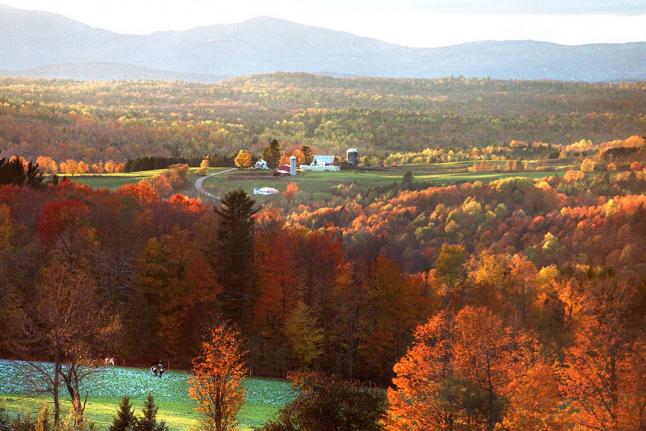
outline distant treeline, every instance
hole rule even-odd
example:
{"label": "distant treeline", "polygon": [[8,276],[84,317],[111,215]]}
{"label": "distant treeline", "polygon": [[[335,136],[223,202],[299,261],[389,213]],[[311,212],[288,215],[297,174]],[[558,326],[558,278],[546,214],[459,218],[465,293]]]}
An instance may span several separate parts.
{"label": "distant treeline", "polygon": [[148,157],[143,157],[135,159],[130,159],[126,162],[124,170],[126,172],[133,172],[153,170],[166,169],[173,165],[180,164],[186,164],[192,167],[199,167],[202,160],[207,158],[212,166],[220,166],[225,167],[230,166],[234,166],[234,161],[235,156],[219,155],[215,154],[202,158],[164,157],[160,156]]}
{"label": "distant treeline", "polygon": [[[431,80],[365,79],[341,79],[302,74],[275,74],[236,79],[213,85],[153,82],[98,83],[17,79],[0,79],[0,151],[30,159],[46,156],[58,161],[72,159],[91,164],[109,160],[119,162],[144,156],[198,158],[208,154],[233,155],[243,148],[258,155],[273,138],[279,140],[284,148],[307,146],[315,153],[343,155],[348,148],[358,148],[361,156],[385,157],[392,153],[421,152],[426,149],[467,149],[506,145],[513,141],[565,145],[584,139],[597,144],[628,136],[646,134],[644,104],[646,88],[643,82],[611,84],[505,81],[454,78]],[[533,151],[544,155],[550,147],[524,149],[528,158]]]}

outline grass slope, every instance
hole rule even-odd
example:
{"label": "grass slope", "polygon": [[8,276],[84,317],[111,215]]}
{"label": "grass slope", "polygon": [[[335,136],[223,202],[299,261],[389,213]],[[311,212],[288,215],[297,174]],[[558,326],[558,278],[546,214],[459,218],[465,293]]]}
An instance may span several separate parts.
{"label": "grass slope", "polygon": [[[532,178],[539,178],[558,174],[554,171],[502,172],[497,171],[470,173],[465,169],[475,163],[471,161],[422,165],[374,168],[363,170],[348,169],[340,172],[314,172],[300,173],[295,177],[271,177],[269,171],[247,170],[239,170],[207,179],[204,184],[205,190],[217,196],[221,196],[228,191],[240,188],[251,194],[254,188],[271,187],[283,192],[289,182],[298,183],[301,196],[309,200],[316,200],[328,198],[340,184],[354,184],[361,189],[400,183],[405,172],[410,170],[415,175],[415,181],[428,183],[430,185],[442,185],[473,181],[487,182],[502,178],[521,176]],[[115,174],[75,176],[69,179],[87,185],[93,188],[106,188],[114,191],[123,185],[136,183],[145,178],[161,174],[164,170],[147,171]],[[189,184],[180,192],[192,197],[199,197],[193,185],[197,177],[197,168],[191,168],[189,175]],[[257,201],[264,202],[279,198],[275,196],[257,196]],[[209,174],[214,174],[231,168],[209,168]],[[568,166],[552,166],[552,169],[562,170]]]}
{"label": "grass slope", "polygon": [[[340,172],[312,172],[300,173],[294,177],[270,177],[267,172],[251,170],[234,172],[210,178],[204,182],[204,186],[207,191],[220,196],[230,190],[240,188],[248,193],[252,193],[254,188],[271,187],[284,191],[288,183],[298,183],[301,196],[313,200],[329,197],[336,187],[341,184],[354,184],[361,189],[400,183],[406,171],[414,172],[415,181],[428,183],[430,185],[443,185],[463,182],[478,181],[487,182],[502,178],[521,176],[531,178],[539,178],[558,174],[554,171],[538,172],[483,172],[479,173],[467,172],[465,168],[472,162],[457,162],[423,166],[398,167],[370,170],[344,170]],[[279,197],[258,197],[260,201],[271,200]]]}
{"label": "grass slope", "polygon": [[[159,175],[165,171],[165,169],[124,173],[96,175],[87,175],[69,176],[68,178],[72,181],[86,185],[96,189],[104,189],[115,190],[124,185],[137,183],[143,179]],[[193,183],[197,177],[197,168],[191,168],[189,172],[189,180],[191,181],[188,192],[193,189]],[[228,168],[209,168],[209,174],[215,173]]]}
{"label": "grass slope", "polygon": [[[91,389],[86,411],[89,418],[96,423],[99,429],[106,429],[110,423],[122,396],[129,394],[138,413],[143,407],[143,402],[150,391],[159,405],[159,416],[177,431],[185,430],[198,423],[200,417],[194,410],[195,404],[187,396],[188,372],[171,370],[162,380],[150,375],[147,369],[115,367],[101,369],[92,378],[88,385]],[[264,423],[276,414],[281,407],[291,401],[295,395],[289,383],[281,380],[249,378],[244,382],[247,390],[245,403],[238,417],[242,430],[249,430]],[[51,402],[51,396],[29,396],[29,388],[25,387],[14,364],[8,361],[0,361],[0,407],[4,407],[11,414],[34,415],[44,402]],[[67,412],[69,402],[65,401],[63,406]]]}

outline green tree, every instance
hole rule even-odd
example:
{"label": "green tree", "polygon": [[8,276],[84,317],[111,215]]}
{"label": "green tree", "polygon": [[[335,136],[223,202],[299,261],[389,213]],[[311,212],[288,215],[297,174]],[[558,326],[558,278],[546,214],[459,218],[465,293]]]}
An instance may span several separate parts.
{"label": "green tree", "polygon": [[137,419],[134,413],[130,399],[128,396],[124,396],[122,399],[116,414],[113,419],[112,425],[109,427],[109,431],[133,431],[137,424]]}
{"label": "green tree", "polygon": [[136,421],[135,431],[168,431],[169,429],[164,421],[157,421],[158,408],[151,393],[148,393],[142,412],[143,416]]}
{"label": "green tree", "polygon": [[243,190],[236,190],[226,193],[220,207],[215,209],[220,218],[218,237],[221,243],[221,249],[218,272],[222,288],[222,300],[226,317],[230,320],[238,323],[243,331],[248,330],[249,314],[256,299],[255,284],[255,277],[253,267],[254,243],[254,215],[258,211],[254,209],[255,201],[248,196]]}

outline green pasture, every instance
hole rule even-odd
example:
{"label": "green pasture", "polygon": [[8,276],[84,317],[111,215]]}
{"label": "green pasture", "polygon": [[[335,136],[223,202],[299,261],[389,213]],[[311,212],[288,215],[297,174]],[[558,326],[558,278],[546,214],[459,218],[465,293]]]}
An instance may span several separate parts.
{"label": "green pasture", "polygon": [[[206,190],[215,195],[220,196],[228,191],[239,188],[251,194],[254,188],[271,187],[282,192],[292,182],[298,184],[300,197],[314,200],[327,198],[341,184],[353,184],[361,190],[368,189],[374,187],[401,183],[403,175],[408,171],[413,172],[415,182],[422,182],[431,186],[476,181],[487,182],[503,178],[521,176],[531,178],[538,178],[557,175],[555,171],[501,172],[485,172],[475,173],[466,171],[469,162],[458,162],[423,166],[394,167],[377,169],[351,169],[338,172],[303,172],[294,177],[272,177],[267,171],[247,170],[239,170],[210,178],[204,182],[204,186]],[[270,200],[278,197],[259,197],[259,200]]]}
{"label": "green pasture", "polygon": [[[299,185],[301,199],[317,200],[328,198],[338,186],[354,184],[360,191],[374,187],[401,183],[403,175],[408,171],[414,173],[415,181],[431,185],[442,185],[475,181],[487,182],[502,178],[520,176],[531,178],[538,178],[555,175],[569,166],[551,165],[548,171],[506,172],[495,171],[485,172],[468,172],[467,168],[477,162],[471,161],[456,162],[379,168],[347,169],[340,172],[303,172],[294,177],[272,177],[269,171],[261,171],[253,169],[240,169],[209,178],[204,183],[205,190],[217,196],[221,196],[228,191],[240,188],[251,194],[254,188],[271,187],[284,191],[288,183],[294,182]],[[165,170],[148,171],[114,174],[75,176],[69,179],[96,188],[105,188],[114,190],[126,184],[136,183],[145,178],[158,175]],[[192,197],[198,196],[193,183],[197,178],[197,168],[190,168],[189,183],[184,190],[179,191]],[[209,168],[209,174],[220,172],[231,168]],[[270,196],[256,198],[260,201],[270,201],[279,197]]]}
{"label": "green pasture", "polygon": [[[69,180],[76,182],[98,189],[106,189],[115,190],[124,185],[137,183],[143,179],[159,175],[166,169],[158,169],[160,170],[142,171],[125,173],[121,173],[97,175],[86,175],[68,176]],[[189,179],[191,182],[186,192],[192,192],[193,188],[193,183],[197,177],[197,168],[191,168],[189,172]],[[209,174],[219,172],[228,168],[209,168]]]}
{"label": "green pasture", "polygon": [[[98,430],[107,429],[123,395],[130,396],[137,412],[140,413],[147,393],[152,393],[159,407],[159,417],[166,422],[173,430],[180,431],[186,430],[199,422],[200,416],[194,411],[195,403],[188,398],[187,391],[188,372],[171,370],[162,379],[154,378],[147,369],[112,367],[100,369],[91,379],[87,385],[89,396],[86,412],[90,420],[96,423]],[[276,414],[281,407],[291,401],[296,396],[289,383],[283,380],[250,378],[245,381],[246,395],[245,403],[238,417],[242,430],[250,430],[265,423]],[[5,361],[0,361],[0,408],[5,408],[10,415],[28,415],[35,416],[44,403],[51,403],[51,395],[30,395],[31,390],[23,385],[15,364]],[[63,407],[66,413],[69,407],[69,400],[63,396]]]}

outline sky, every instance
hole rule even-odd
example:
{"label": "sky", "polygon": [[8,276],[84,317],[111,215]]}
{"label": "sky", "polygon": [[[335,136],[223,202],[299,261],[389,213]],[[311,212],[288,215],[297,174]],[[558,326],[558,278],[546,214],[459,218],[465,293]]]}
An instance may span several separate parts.
{"label": "sky", "polygon": [[183,30],[203,25],[235,23],[258,16],[270,16],[311,25],[349,32],[398,44],[419,47],[434,47],[479,40],[516,40],[529,39],[574,45],[589,43],[646,41],[646,0],[225,0],[0,0],[0,3],[19,8],[55,12],[96,27],[123,33],[141,34],[165,30]]}

